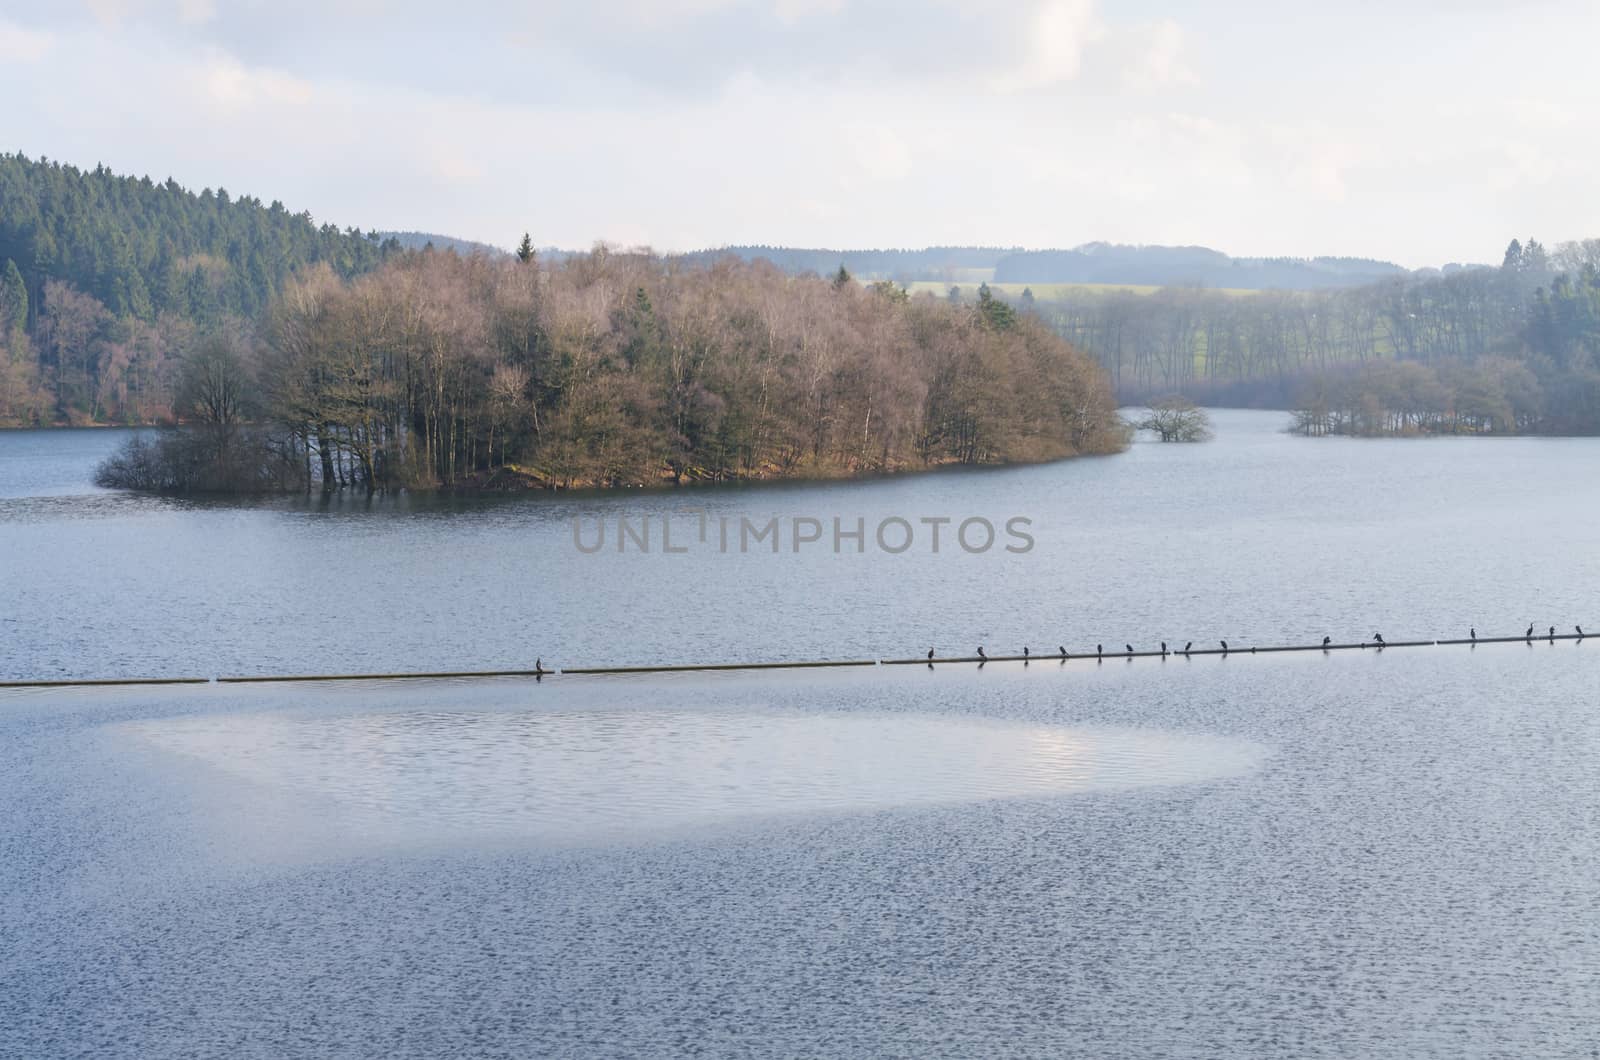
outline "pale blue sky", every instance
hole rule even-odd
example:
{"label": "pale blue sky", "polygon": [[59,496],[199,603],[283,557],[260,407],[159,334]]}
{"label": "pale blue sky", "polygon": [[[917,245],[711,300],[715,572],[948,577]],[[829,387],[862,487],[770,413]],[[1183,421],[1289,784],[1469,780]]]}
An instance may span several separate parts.
{"label": "pale blue sky", "polygon": [[526,228],[540,243],[583,247],[598,239],[670,250],[744,242],[861,247],[943,243],[1066,246],[1092,240],[1206,244],[1237,254],[1349,254],[1391,258],[1409,265],[1495,260],[1512,235],[1555,241],[1600,235],[1600,97],[1589,54],[1600,35],[1600,4],[1585,2],[1299,2],[1126,3],[1056,0],[987,5],[968,0],[615,0],[608,4],[350,0],[0,0],[0,84],[6,149],[272,198],[344,226],[427,229],[508,245]]}

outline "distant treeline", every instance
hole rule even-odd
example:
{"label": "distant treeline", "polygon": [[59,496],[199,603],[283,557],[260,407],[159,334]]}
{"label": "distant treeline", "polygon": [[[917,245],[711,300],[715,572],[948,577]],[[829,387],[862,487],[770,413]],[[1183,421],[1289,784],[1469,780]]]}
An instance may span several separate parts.
{"label": "distant treeline", "polygon": [[478,254],[493,258],[511,257],[510,252],[498,246],[436,233],[413,231],[384,231],[376,234],[383,240],[392,240],[402,248],[410,250],[422,250],[430,248],[438,250],[451,250],[464,256]]}
{"label": "distant treeline", "polygon": [[1150,294],[1122,291],[1069,290],[1054,299],[1033,301],[1033,310],[1070,341],[1092,353],[1108,371],[1122,400],[1132,401],[1176,391],[1213,403],[1292,408],[1319,385],[1329,395],[1373,364],[1400,362],[1460,366],[1485,358],[1506,359],[1525,366],[1541,393],[1538,415],[1517,417],[1514,430],[1586,434],[1600,430],[1600,411],[1593,398],[1594,373],[1600,369],[1600,310],[1596,294],[1600,239],[1564,244],[1550,253],[1535,241],[1511,244],[1501,267],[1387,281],[1346,290],[1239,294],[1193,289],[1166,289]]}
{"label": "distant treeline", "polygon": [[[1454,349],[1385,362],[1374,361],[1316,373],[1301,385],[1295,405],[1297,429],[1312,434],[1396,435],[1450,433],[1493,433],[1600,434],[1600,239],[1566,247],[1566,255],[1590,255],[1574,276],[1558,272],[1522,303],[1501,304],[1503,332],[1458,353]],[[1501,276],[1504,292],[1514,292],[1544,260],[1536,243],[1532,252],[1513,243]]]}
{"label": "distant treeline", "polygon": [[743,245],[685,255],[684,259],[704,264],[729,255],[746,260],[768,260],[788,272],[827,275],[842,266],[859,277],[908,283],[918,281],[1060,284],[1072,283],[1296,290],[1347,287],[1408,274],[1406,269],[1388,262],[1353,258],[1237,258],[1203,247],[1132,246],[1092,242],[1072,249],[1027,251],[1019,248],[973,247],[932,247],[924,249],[840,250]]}
{"label": "distant treeline", "polygon": [[1525,363],[1502,357],[1483,357],[1468,361],[1447,361],[1436,364],[1408,361],[1372,362],[1326,373],[1303,383],[1294,411],[1296,431],[1309,435],[1403,436],[1429,434],[1510,434],[1540,430],[1551,415],[1550,397],[1564,400],[1578,395],[1567,394],[1548,395],[1536,374]]}
{"label": "distant treeline", "polygon": [[1103,372],[1049,329],[994,298],[959,306],[933,297],[909,298],[896,286],[787,275],[773,266],[727,260],[703,269],[650,256],[598,251],[553,265],[441,253],[407,254],[354,281],[317,266],[287,284],[255,336],[218,333],[202,343],[175,383],[175,408],[186,427],[151,445],[136,445],[106,468],[107,485],[165,490],[435,486],[619,486],[752,477],[823,476],[889,471],[937,464],[1035,461],[1118,450],[1127,440]]}
{"label": "distant treeline", "polygon": [[920,280],[957,281],[986,278],[1003,258],[1015,252],[1016,248],[939,246],[920,249],[845,250],[748,245],[719,248],[677,255],[679,261],[705,266],[729,257],[747,261],[766,261],[793,275],[833,275],[841,266],[854,276],[866,280],[886,279],[904,283]]}
{"label": "distant treeline", "polygon": [[993,279],[998,283],[1084,283],[1248,289],[1305,290],[1354,286],[1409,274],[1406,269],[1388,262],[1353,258],[1237,258],[1203,247],[1133,247],[1096,243],[1069,250],[1026,251],[1010,254],[997,262]]}

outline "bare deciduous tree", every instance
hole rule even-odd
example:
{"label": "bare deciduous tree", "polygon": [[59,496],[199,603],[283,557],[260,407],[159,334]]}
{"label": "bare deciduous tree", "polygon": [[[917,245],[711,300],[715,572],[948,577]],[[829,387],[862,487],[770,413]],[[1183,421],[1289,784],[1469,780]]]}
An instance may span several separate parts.
{"label": "bare deciduous tree", "polygon": [[1137,429],[1157,432],[1162,442],[1198,442],[1210,439],[1212,434],[1209,418],[1206,412],[1188,399],[1178,395],[1171,395],[1152,402],[1145,416],[1136,423]]}

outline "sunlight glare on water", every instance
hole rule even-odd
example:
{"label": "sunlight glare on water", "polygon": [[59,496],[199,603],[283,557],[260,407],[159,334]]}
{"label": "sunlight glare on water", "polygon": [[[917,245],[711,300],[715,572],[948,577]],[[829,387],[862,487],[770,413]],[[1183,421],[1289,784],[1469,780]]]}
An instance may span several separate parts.
{"label": "sunlight glare on water", "polygon": [[126,729],[168,751],[191,757],[242,779],[288,789],[405,824],[407,836],[563,837],[637,833],[771,814],[876,810],[1197,781],[1238,775],[1252,770],[1262,751],[1246,741],[1118,729],[1081,729],[933,715],[673,710],[552,713],[418,711],[318,717],[288,712],[193,717],[131,723]]}

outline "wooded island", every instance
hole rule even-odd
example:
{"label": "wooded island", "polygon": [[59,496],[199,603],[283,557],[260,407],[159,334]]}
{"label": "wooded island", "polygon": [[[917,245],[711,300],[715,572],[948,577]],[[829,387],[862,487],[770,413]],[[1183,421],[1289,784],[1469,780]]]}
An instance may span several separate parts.
{"label": "wooded island", "polygon": [[991,297],[965,306],[907,294],[894,284],[859,285],[843,273],[831,279],[789,276],[769,264],[723,261],[709,268],[602,249],[546,266],[528,249],[502,261],[435,251],[395,255],[377,270],[346,281],[324,264],[303,270],[287,282],[256,333],[218,331],[185,360],[175,395],[184,428],[134,443],[101,471],[103,485],[158,491],[266,491],[314,488],[621,487],[754,478],[846,476],[933,466],[1039,461],[1119,450],[1128,440],[1104,372],[1045,326]]}

